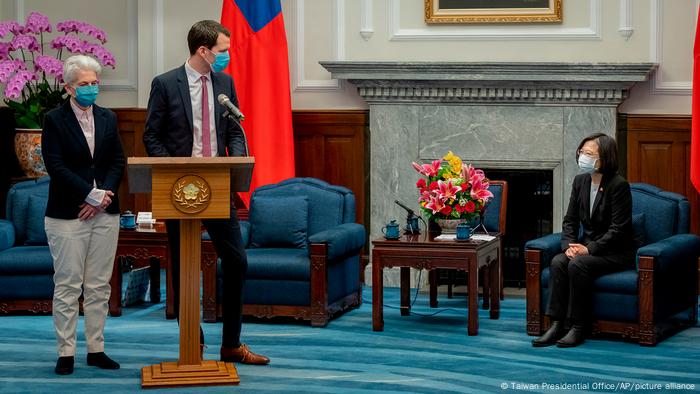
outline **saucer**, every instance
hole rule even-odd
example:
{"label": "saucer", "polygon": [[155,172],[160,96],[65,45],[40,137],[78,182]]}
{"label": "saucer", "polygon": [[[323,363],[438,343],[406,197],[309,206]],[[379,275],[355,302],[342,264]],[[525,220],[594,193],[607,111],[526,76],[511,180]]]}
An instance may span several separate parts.
{"label": "saucer", "polygon": [[137,228],[137,226],[135,225],[133,226],[120,226],[121,229],[132,230]]}
{"label": "saucer", "polygon": [[390,237],[384,236],[385,239],[390,240],[399,240],[401,237],[400,236],[396,237]]}
{"label": "saucer", "polygon": [[459,242],[467,242],[472,240],[472,237],[465,239],[459,239],[455,237],[454,240],[454,241]]}

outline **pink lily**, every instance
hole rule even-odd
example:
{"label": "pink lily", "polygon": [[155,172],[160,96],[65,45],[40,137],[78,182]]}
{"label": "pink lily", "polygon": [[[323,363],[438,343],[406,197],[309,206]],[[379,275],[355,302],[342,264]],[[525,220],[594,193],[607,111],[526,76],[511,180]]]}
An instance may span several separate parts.
{"label": "pink lily", "polygon": [[476,169],[470,164],[468,165],[463,165],[462,171],[461,178],[468,180],[470,184],[481,183],[485,177],[484,170]]}
{"label": "pink lily", "polygon": [[441,199],[447,200],[456,198],[456,194],[462,189],[458,186],[453,185],[451,180],[445,182],[441,180],[438,181],[439,189],[439,195]]}
{"label": "pink lily", "polygon": [[430,196],[429,200],[426,204],[424,208],[432,210],[432,213],[435,214],[441,211],[445,206],[445,200],[443,200],[438,196]]}
{"label": "pink lily", "polygon": [[439,169],[440,171],[441,161],[439,160],[435,160],[430,164],[425,164],[421,165],[417,163],[413,162],[412,164],[415,169],[420,173],[424,175],[429,177],[433,177],[437,176]]}
{"label": "pink lily", "polygon": [[430,201],[431,192],[428,190],[426,190],[422,192],[421,195],[418,200],[419,202],[424,201],[428,202],[429,201]]}
{"label": "pink lily", "polygon": [[486,201],[494,196],[488,189],[489,185],[490,184],[487,182],[478,181],[480,182],[473,183],[470,193],[472,199],[477,200],[482,200]]}

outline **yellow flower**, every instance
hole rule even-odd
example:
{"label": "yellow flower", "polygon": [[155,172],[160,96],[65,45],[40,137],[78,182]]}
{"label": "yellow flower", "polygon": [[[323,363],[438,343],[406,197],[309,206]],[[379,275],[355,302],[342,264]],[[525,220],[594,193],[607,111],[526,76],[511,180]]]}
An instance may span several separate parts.
{"label": "yellow flower", "polygon": [[443,160],[446,160],[450,167],[452,173],[458,174],[461,172],[462,166],[462,161],[460,157],[456,155],[454,155],[452,151],[448,151],[448,152],[443,158]]}

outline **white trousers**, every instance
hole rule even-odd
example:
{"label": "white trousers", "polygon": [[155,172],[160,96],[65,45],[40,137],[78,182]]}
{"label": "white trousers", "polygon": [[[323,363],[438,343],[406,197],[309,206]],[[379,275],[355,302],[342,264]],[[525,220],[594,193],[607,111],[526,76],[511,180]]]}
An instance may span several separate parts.
{"label": "white trousers", "polygon": [[88,353],[104,352],[104,328],[108,307],[108,303],[111,291],[109,282],[111,278],[119,234],[119,215],[102,213],[86,221],[75,220],[65,220],[45,217],[45,227],[49,245],[54,264],[54,280],[53,317],[56,333],[58,352],[59,357],[74,356],[76,352],[76,332],[79,313],[79,299],[82,290],[85,327],[85,334]]}

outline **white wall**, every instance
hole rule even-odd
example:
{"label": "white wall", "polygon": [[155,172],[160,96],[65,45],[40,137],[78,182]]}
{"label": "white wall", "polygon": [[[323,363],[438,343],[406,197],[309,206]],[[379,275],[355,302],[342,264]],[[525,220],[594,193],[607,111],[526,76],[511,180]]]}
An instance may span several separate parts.
{"label": "white wall", "polygon": [[[426,25],[423,21],[423,0],[282,0],[289,45],[293,102],[294,109],[365,108],[365,104],[350,84],[331,80],[328,73],[317,63],[321,60],[474,61],[632,62],[657,62],[661,66],[651,82],[638,85],[620,110],[630,113],[689,114],[692,68],[692,48],[699,0],[564,0],[564,22],[560,24],[482,25]],[[117,57],[117,68],[104,73],[105,91],[100,100],[101,104],[113,107],[146,107],[152,76],[182,64],[187,56],[186,35],[191,24],[200,19],[220,19],[222,0],[197,1],[185,0],[0,0],[0,19],[15,19],[18,14],[25,15],[34,10],[47,14],[53,23],[69,17],[88,21],[105,29],[109,38],[107,46]]]}

